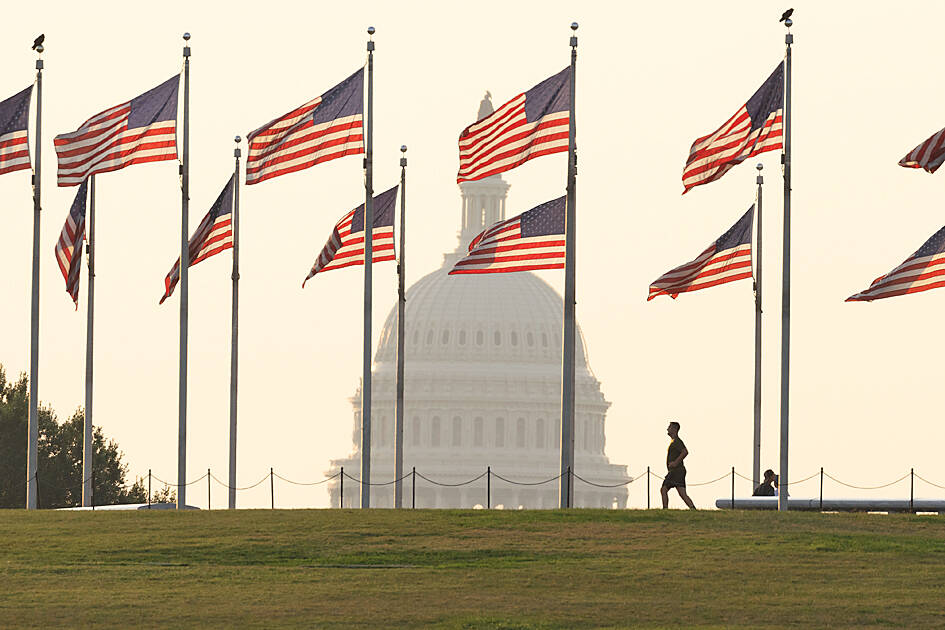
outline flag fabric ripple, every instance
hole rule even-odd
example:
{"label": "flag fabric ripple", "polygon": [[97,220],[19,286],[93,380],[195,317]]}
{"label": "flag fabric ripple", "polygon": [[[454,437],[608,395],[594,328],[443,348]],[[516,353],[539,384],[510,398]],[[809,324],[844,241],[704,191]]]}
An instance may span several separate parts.
{"label": "flag fabric ripple", "polygon": [[512,169],[531,159],[547,154],[569,151],[570,84],[571,72],[569,67],[506,103],[491,114],[464,129],[459,138],[460,164],[456,182],[477,180]]}
{"label": "flag fabric ripple", "polygon": [[899,165],[908,168],[921,168],[930,173],[934,173],[945,161],[945,129],[942,129],[916,147],[908,154],[900,160]]}
{"label": "flag fabric ripple", "polygon": [[271,178],[305,169],[320,163],[345,156],[364,153],[363,132],[363,108],[364,70],[362,68],[319,97],[266,124],[248,135],[249,149],[246,165],[246,185],[256,184]]}
{"label": "flag fabric ripple", "polygon": [[783,148],[784,63],[782,62],[744,105],[718,129],[711,134],[698,138],[692,145],[683,174],[684,194],[694,187],[720,179],[728,171],[748,158],[764,152]]}
{"label": "flag fabric ripple", "polygon": [[[216,200],[191,237],[188,244],[189,256],[189,267],[225,250],[233,248],[232,214],[235,182],[235,175],[232,175]],[[159,303],[162,304],[173,292],[179,281],[180,275],[180,258],[178,258],[165,278],[165,292]]]}
{"label": "flag fabric ripple", "polygon": [[746,213],[726,232],[695,259],[671,270],[654,281],[649,288],[648,301],[660,295],[668,295],[675,299],[680,293],[693,291],[752,277],[751,244],[751,236],[754,206],[753,204]]}
{"label": "flag fabric ripple", "polygon": [[58,160],[58,186],[78,186],[91,175],[118,170],[134,164],[176,159],[176,127],[178,100],[179,74],[130,101],[108,109],[87,120],[74,132],[56,136],[54,142]]}
{"label": "flag fabric ripple", "polygon": [[56,259],[66,283],[66,290],[74,302],[77,310],[83,245],[85,238],[85,229],[87,194],[87,181],[83,181],[80,186],[75,197],[55,248]]}
{"label": "flag fabric ripple", "polygon": [[945,226],[930,238],[913,254],[897,267],[885,275],[873,281],[869,288],[846,299],[846,301],[869,301],[925,291],[945,286]]}
{"label": "flag fabric ripple", "polygon": [[[318,273],[342,268],[354,265],[363,265],[365,260],[364,241],[364,203],[356,208],[346,213],[335,226],[328,240],[302,284],[303,288],[306,282]],[[372,232],[372,263],[395,260],[394,239],[394,217],[398,186],[374,196],[374,226]]]}
{"label": "flag fabric ripple", "polygon": [[566,197],[561,197],[542,204],[518,216],[495,224],[482,232],[470,243],[467,256],[456,262],[449,274],[472,274],[513,272],[565,268],[565,219]]}
{"label": "flag fabric ripple", "polygon": [[0,175],[24,169],[31,168],[28,140],[28,127],[29,109],[32,90],[32,86],[5,100],[0,102]]}

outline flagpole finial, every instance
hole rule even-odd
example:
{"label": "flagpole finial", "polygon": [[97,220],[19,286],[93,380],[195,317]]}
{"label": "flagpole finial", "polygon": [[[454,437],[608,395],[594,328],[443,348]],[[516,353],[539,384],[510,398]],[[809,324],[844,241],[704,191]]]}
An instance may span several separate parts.
{"label": "flagpole finial", "polygon": [[763,170],[764,167],[762,163],[758,163],[756,166],[756,168],[759,172]]}
{"label": "flagpole finial", "polygon": [[407,146],[405,145],[401,145],[400,150],[402,154],[402,156],[400,162],[401,167],[406,167],[407,163],[406,156]]}
{"label": "flagpole finial", "polygon": [[37,53],[37,54],[41,55],[44,51],[44,49],[43,45],[39,44],[41,45],[37,45],[35,49]]}
{"label": "flagpole finial", "polygon": [[369,40],[367,43],[367,50],[372,53],[374,49],[373,34],[375,33],[375,28],[372,26],[368,26],[367,32],[369,36]]}
{"label": "flagpole finial", "polygon": [[573,34],[570,39],[570,45],[573,49],[577,47],[577,41],[576,32],[579,26],[577,22],[572,22],[570,26]]}
{"label": "flagpole finial", "polygon": [[570,27],[572,31],[576,31],[579,27],[579,24],[576,22],[572,22],[570,26]]}
{"label": "flagpole finial", "polygon": [[238,158],[239,158],[241,154],[240,147],[241,137],[238,135],[234,137],[234,141],[236,145],[235,149],[234,150],[234,156]]}
{"label": "flagpole finial", "polygon": [[191,35],[188,31],[183,34],[183,38],[185,41],[189,41],[191,37]]}
{"label": "flagpole finial", "polygon": [[786,28],[790,29],[791,28],[793,24],[793,20],[789,18],[786,18],[784,22]]}

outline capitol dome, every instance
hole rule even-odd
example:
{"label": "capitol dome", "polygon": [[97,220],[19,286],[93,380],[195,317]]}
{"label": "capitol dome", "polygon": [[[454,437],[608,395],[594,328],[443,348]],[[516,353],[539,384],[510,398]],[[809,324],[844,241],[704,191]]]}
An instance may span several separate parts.
{"label": "capitol dome", "polygon": [[[491,507],[557,508],[560,457],[561,354],[563,298],[539,276],[528,272],[449,276],[449,271],[474,237],[486,227],[505,218],[505,200],[509,185],[498,175],[459,185],[463,198],[458,248],[445,256],[441,268],[426,275],[407,290],[405,311],[404,446],[404,506],[417,508],[485,506],[488,491]],[[611,464],[605,454],[605,415],[609,406],[587,361],[583,338],[577,334],[575,392],[575,460],[574,505],[578,507],[626,507],[628,478],[625,465]],[[372,482],[379,485],[394,479],[394,435],[397,311],[396,303],[387,317],[378,341],[372,377]],[[360,470],[360,390],[350,399],[354,409],[352,455],[332,461],[328,475],[336,475],[343,465],[346,474],[356,477]],[[332,507],[359,507],[358,484],[348,480],[341,499],[341,484],[334,480],[329,487]],[[393,485],[382,485],[371,488],[371,507],[393,507]],[[491,488],[484,476],[471,484],[459,485],[484,473],[490,467]],[[416,488],[412,488],[412,469],[416,468]]]}

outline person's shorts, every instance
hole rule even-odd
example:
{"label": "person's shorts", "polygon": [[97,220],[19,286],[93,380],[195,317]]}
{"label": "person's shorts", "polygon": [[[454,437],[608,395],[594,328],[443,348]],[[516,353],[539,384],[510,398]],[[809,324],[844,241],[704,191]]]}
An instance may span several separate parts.
{"label": "person's shorts", "polygon": [[662,486],[668,488],[679,488],[677,487],[686,488],[686,469],[681,466],[670,470],[665,477]]}

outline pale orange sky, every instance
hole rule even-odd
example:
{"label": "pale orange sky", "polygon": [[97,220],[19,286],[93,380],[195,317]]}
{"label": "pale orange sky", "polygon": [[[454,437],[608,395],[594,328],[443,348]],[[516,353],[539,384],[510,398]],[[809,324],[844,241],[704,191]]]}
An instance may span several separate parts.
{"label": "pale orange sky", "polygon": [[[181,67],[182,32],[192,32],[191,227],[196,226],[232,171],[232,140],[328,89],[365,62],[366,26],[375,25],[375,190],[396,182],[400,144],[408,144],[408,284],[436,268],[455,244],[460,215],[456,137],[473,120],[485,89],[500,104],[569,64],[569,22],[581,22],[576,97],[579,153],[578,312],[592,367],[609,402],[606,453],[636,476],[649,465],[662,470],[668,419],[678,419],[689,450],[689,483],[717,478],[733,466],[748,475],[751,464],[753,311],[750,281],[646,303],[648,282],[699,253],[754,202],[754,160],[682,197],[681,173],[692,140],[717,128],[746,100],[784,56],[783,5],[757,1],[724,3],[360,3],[335,7],[304,3],[163,3],[159,8],[115,2],[20,4],[5,9],[0,97],[6,98],[33,82],[32,38],[45,31],[40,397],[66,419],[84,401],[85,277],[75,313],[52,253],[75,189],[56,187],[53,135],[75,130],[87,117],[154,87]],[[945,485],[939,400],[943,374],[937,360],[945,290],[857,305],[842,301],[903,261],[945,222],[940,206],[945,177],[897,167],[900,157],[944,125],[945,87],[935,80],[945,6],[929,1],[879,7],[802,1],[795,3],[792,301],[791,476],[797,480],[823,467],[841,479],[868,486],[896,479],[910,469]],[[352,411],[349,402],[361,372],[361,271],[328,273],[302,291],[300,284],[338,217],[364,199],[359,156],[241,189],[241,349],[239,485],[249,485],[273,468],[287,478],[310,482],[351,449]],[[131,474],[176,478],[178,295],[159,307],[163,280],[179,248],[180,200],[175,162],[131,167],[97,178],[95,423],[122,446]],[[193,268],[191,275],[188,477],[226,476],[228,419],[230,256],[224,253]],[[32,207],[28,172],[0,176],[0,265],[3,269],[0,358],[10,377],[28,369]],[[781,180],[777,152],[764,153],[766,188],[763,467],[778,468]],[[565,192],[565,154],[535,160],[506,174],[509,215],[516,214]],[[375,266],[375,341],[397,291],[393,264]],[[276,483],[277,506],[327,506],[327,493]],[[729,492],[725,482],[689,490],[700,507]],[[239,496],[240,506],[269,506],[268,483]],[[816,496],[816,482],[795,487],[792,496]],[[631,485],[631,506],[645,503],[643,485]],[[213,485],[213,507],[225,506],[225,490]],[[190,502],[205,507],[205,487],[190,492]],[[937,496],[934,489],[917,482],[916,496]],[[907,482],[882,494],[908,497]],[[543,274],[560,292],[561,272]],[[828,484],[831,496],[857,496]]]}

